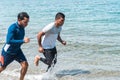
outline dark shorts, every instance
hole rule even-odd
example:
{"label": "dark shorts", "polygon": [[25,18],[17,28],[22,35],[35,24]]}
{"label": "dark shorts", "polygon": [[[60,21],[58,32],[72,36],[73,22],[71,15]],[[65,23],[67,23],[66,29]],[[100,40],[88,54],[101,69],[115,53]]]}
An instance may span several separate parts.
{"label": "dark shorts", "polygon": [[57,60],[57,51],[55,46],[53,49],[44,49],[44,53],[43,53],[45,57],[46,58],[40,58],[41,61],[48,65],[51,65],[53,60],[55,59],[55,64]]}
{"label": "dark shorts", "polygon": [[8,65],[15,60],[20,63],[20,62],[27,61],[27,60],[21,49],[17,51],[16,55],[11,55],[7,53],[3,50],[2,49],[2,53],[0,57],[0,66],[6,67]]}

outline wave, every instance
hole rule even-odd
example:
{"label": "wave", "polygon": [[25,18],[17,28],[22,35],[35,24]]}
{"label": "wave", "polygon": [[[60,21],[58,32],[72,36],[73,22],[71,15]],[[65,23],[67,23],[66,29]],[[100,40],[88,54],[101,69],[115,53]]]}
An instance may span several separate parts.
{"label": "wave", "polygon": [[[25,76],[25,80],[57,80],[57,78],[55,77],[55,75],[52,73],[51,72],[42,73],[42,74],[26,74],[26,76]],[[0,80],[17,80],[19,78],[20,75],[19,75],[19,70],[18,69],[13,70],[12,72],[11,70],[6,70],[2,72],[2,74],[0,75],[1,78]],[[7,76],[6,78],[5,76]],[[1,76],[1,75],[3,75]]]}

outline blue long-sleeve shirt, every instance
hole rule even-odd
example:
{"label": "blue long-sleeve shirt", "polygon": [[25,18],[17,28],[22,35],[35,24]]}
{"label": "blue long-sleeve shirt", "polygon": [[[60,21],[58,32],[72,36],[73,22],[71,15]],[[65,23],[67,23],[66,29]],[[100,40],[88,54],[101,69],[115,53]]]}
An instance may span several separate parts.
{"label": "blue long-sleeve shirt", "polygon": [[7,38],[6,36],[6,42],[3,48],[5,52],[6,52],[12,55],[12,54],[16,54],[18,50],[19,50],[21,46],[24,42],[23,38],[24,40],[25,31],[23,27],[19,26],[17,22],[13,24],[8,28]]}

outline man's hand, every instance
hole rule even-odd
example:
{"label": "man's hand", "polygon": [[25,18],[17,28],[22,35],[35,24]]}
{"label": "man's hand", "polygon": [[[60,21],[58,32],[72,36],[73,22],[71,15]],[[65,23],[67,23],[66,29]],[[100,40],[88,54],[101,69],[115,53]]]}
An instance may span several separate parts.
{"label": "man's hand", "polygon": [[42,53],[44,52],[44,49],[41,47],[39,47],[39,52]]}
{"label": "man's hand", "polygon": [[26,37],[24,39],[25,44],[26,43],[30,42],[30,39]]}

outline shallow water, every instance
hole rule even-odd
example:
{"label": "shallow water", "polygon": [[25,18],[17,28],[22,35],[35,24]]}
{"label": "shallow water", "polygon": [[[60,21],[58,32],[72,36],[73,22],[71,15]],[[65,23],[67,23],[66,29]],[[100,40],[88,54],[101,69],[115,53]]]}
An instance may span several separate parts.
{"label": "shallow water", "polygon": [[[65,13],[66,17],[65,23],[63,27],[63,29],[61,33],[62,38],[67,41],[67,45],[65,46],[61,45],[58,41],[57,43],[58,57],[58,61],[55,67],[54,68],[53,72],[49,73],[50,74],[51,74],[49,78],[52,78],[52,80],[106,80],[119,80],[120,78],[119,73],[120,75],[120,62],[119,64],[120,58],[120,53],[119,55],[120,49],[120,27],[119,29],[120,21],[120,1],[118,0],[91,0],[93,1],[85,0],[58,0],[60,1],[54,0],[50,1],[46,0],[26,0],[22,1],[16,0],[9,1],[5,0],[0,2],[0,35],[0,50],[3,47],[5,40],[8,26],[12,23],[16,21],[16,17],[19,12],[21,11],[25,11],[29,13],[30,17],[30,21],[28,26],[26,29],[26,36],[30,38],[31,42],[27,44],[22,45],[22,48],[27,58],[29,63],[29,67],[25,80],[32,80],[36,78],[36,80],[40,80],[41,76],[43,76],[47,67],[46,65],[41,62],[40,62],[38,67],[37,67],[33,64],[34,56],[38,54],[41,56],[43,56],[42,54],[38,52],[38,46],[36,37],[38,32],[47,24],[53,21],[54,21],[54,17],[57,12],[61,12]],[[20,69],[20,65],[16,62],[12,62],[7,68],[7,69],[0,74],[0,80],[18,80]]]}

